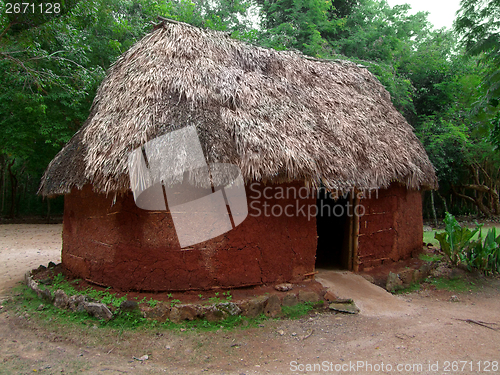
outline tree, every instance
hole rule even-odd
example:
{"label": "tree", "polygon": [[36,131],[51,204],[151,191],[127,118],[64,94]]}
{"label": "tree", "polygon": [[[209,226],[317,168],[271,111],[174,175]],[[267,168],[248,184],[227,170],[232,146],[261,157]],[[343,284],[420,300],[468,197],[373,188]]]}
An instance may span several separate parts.
{"label": "tree", "polygon": [[[245,31],[246,20],[243,16],[249,4],[244,1],[204,0],[197,4],[189,0],[170,1],[156,0],[66,0],[61,2],[60,12],[50,14],[38,12],[34,13],[5,12],[8,2],[0,0],[0,79],[2,90],[0,94],[0,193],[3,211],[6,188],[10,190],[9,216],[14,216],[24,202],[19,200],[21,190],[25,192],[28,185],[33,199],[41,175],[49,162],[79,128],[87,117],[98,85],[104,77],[104,73],[115,60],[151,29],[158,15],[200,26],[230,31]],[[40,0],[31,3],[36,6],[47,2]]]}
{"label": "tree", "polygon": [[482,83],[485,93],[480,102],[480,106],[484,108],[490,106],[494,108],[498,108],[500,101],[500,0],[461,0],[461,8],[455,22],[455,29],[462,38],[461,42],[468,56],[475,56],[479,57],[479,62],[484,64],[485,69]]}
{"label": "tree", "polygon": [[[338,28],[342,27],[343,21],[335,14],[336,9],[330,1],[322,0],[257,0],[261,12],[263,31],[260,44],[277,49],[297,49],[308,55],[316,57],[325,57],[329,51],[327,39],[336,33]],[[346,6],[342,8],[342,12],[346,12],[350,8]],[[337,7],[345,2],[337,1]]]}

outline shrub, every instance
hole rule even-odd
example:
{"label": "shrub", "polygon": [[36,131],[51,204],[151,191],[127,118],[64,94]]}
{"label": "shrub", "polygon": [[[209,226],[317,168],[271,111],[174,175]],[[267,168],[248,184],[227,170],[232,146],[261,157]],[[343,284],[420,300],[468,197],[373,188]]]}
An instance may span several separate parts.
{"label": "shrub", "polygon": [[[435,237],[439,242],[442,250],[450,260],[453,265],[464,265],[470,270],[473,268],[483,271],[487,274],[492,273],[500,273],[500,236],[496,236],[496,228],[492,228],[488,230],[484,241],[482,239],[482,225],[477,224],[473,230],[461,226],[452,214],[447,213],[444,220],[445,226],[445,231],[441,233],[436,233]],[[479,236],[475,241],[473,238],[479,231]]]}

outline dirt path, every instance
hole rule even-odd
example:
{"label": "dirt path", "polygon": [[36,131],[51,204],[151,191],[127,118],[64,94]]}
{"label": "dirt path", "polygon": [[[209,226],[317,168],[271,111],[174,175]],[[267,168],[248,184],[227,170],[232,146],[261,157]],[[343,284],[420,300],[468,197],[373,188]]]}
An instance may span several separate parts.
{"label": "dirt path", "polygon": [[361,276],[348,271],[334,271],[320,270],[315,279],[321,283],[326,288],[331,291],[338,297],[342,299],[352,299],[360,310],[360,314],[373,317],[390,316],[399,316],[403,314],[408,314],[412,312],[411,306],[402,299],[371,283]]}
{"label": "dirt path", "polygon": [[46,265],[51,261],[55,263],[60,263],[61,241],[62,225],[58,224],[9,224],[5,225],[0,225],[0,301],[7,289],[11,288],[15,283],[23,278],[25,273],[30,270],[37,267],[41,264]]}
{"label": "dirt path", "polygon": [[[428,290],[396,297],[398,305],[405,308],[390,315],[377,313],[377,305],[369,305],[370,314],[344,315],[330,313],[314,314],[298,320],[266,321],[262,327],[229,331],[220,330],[213,332],[188,331],[144,330],[122,332],[92,326],[59,326],[49,322],[40,322],[36,316],[19,316],[5,307],[0,310],[0,374],[77,374],[153,374],[157,373],[180,374],[351,374],[489,374],[500,373],[498,367],[493,367],[491,361],[500,362],[500,332],[464,320],[491,322],[500,324],[500,279],[490,279],[476,282],[480,286],[476,292],[453,293],[446,291]],[[38,230],[27,226],[2,227],[2,266],[9,269],[9,279],[2,273],[2,286],[10,285],[27,270],[52,260],[56,262],[60,246],[59,231],[55,226],[39,226]],[[22,256],[16,260],[12,259],[13,254],[37,254],[41,256]],[[380,312],[387,311],[387,304],[380,300]],[[149,359],[143,362],[133,359],[148,354]],[[455,293],[459,302],[451,302],[450,297]],[[40,251],[40,242],[47,245]],[[366,287],[366,296],[371,293]]]}

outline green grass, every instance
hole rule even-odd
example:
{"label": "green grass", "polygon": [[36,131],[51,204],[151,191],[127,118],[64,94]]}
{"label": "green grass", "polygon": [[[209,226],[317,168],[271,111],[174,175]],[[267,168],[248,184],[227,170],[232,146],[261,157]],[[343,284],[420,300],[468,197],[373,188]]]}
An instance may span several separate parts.
{"label": "green grass", "polygon": [[442,277],[434,278],[429,280],[430,284],[435,286],[439,290],[446,290],[456,292],[461,292],[474,291],[478,289],[478,286],[474,282],[466,280],[467,279],[460,277],[448,278]]}
{"label": "green grass", "polygon": [[187,330],[214,331],[219,329],[230,330],[241,328],[257,327],[269,318],[262,314],[254,318],[250,318],[241,316],[230,316],[223,320],[214,322],[210,322],[204,319],[200,319],[191,321],[186,321],[179,323],[174,323],[168,320],[159,326],[168,329],[176,329],[183,328]]}
{"label": "green grass", "polygon": [[293,306],[282,306],[282,310],[283,316],[289,319],[297,319],[309,314],[316,306],[323,304],[323,301],[313,303],[315,302],[307,302],[299,303]]}
{"label": "green grass", "polygon": [[[257,327],[261,323],[269,319],[263,314],[255,318],[251,318],[240,316],[230,316],[224,320],[213,322],[202,320],[185,321],[178,323],[174,323],[169,320],[162,323],[144,318],[139,311],[129,312],[122,312],[118,311],[113,319],[107,322],[90,316],[85,312],[74,312],[67,310],[60,309],[41,299],[29,288],[24,285],[14,289],[15,296],[4,302],[4,306],[8,309],[20,315],[30,314],[30,316],[48,324],[79,326],[96,326],[103,329],[115,329],[120,331],[133,330],[140,328],[145,329],[162,328],[168,330],[177,330],[181,329],[190,330],[212,331],[220,329],[230,330],[238,328],[244,328]],[[39,308],[43,305],[42,309]]]}
{"label": "green grass", "polygon": [[441,260],[445,257],[443,255],[433,254],[427,254],[421,253],[423,254],[419,254],[419,259],[428,262],[436,262]]}
{"label": "green grass", "polygon": [[[233,329],[237,328],[256,327],[268,318],[263,314],[255,318],[251,318],[240,316],[230,316],[223,320],[214,322],[210,322],[204,319],[174,323],[169,320],[163,323],[143,318],[141,311],[125,312],[118,309],[122,302],[127,301],[127,296],[119,297],[105,290],[97,290],[90,287],[79,291],[75,287],[79,280],[67,281],[61,273],[53,277],[52,285],[42,285],[53,293],[58,289],[62,289],[68,295],[80,294],[114,307],[114,317],[109,321],[99,320],[89,315],[85,312],[76,312],[60,309],[41,299],[29,288],[24,285],[17,290],[17,294],[6,303],[13,310],[19,314],[28,314],[43,321],[61,325],[69,324],[78,325],[89,325],[101,328],[117,329],[118,331],[152,328],[203,330]],[[316,307],[323,304],[322,300],[316,303],[308,302],[298,304],[292,307],[282,306],[283,318],[296,319],[308,314]],[[216,296],[217,302],[227,302],[232,300],[231,291],[222,293],[222,297]],[[137,302],[153,307],[159,302],[155,300],[144,298]],[[181,303],[178,299],[170,300],[171,307]]]}
{"label": "green grass", "polygon": [[117,297],[115,293],[110,293],[106,290],[104,291],[100,291],[89,287],[82,291],[77,290],[74,285],[79,283],[79,279],[68,282],[60,272],[58,275],[54,276],[52,281],[52,285],[48,285],[44,287],[54,292],[59,289],[63,290],[67,295],[74,295],[79,294],[84,295],[90,298],[108,305],[118,308],[121,304],[127,300],[127,296]]}
{"label": "green grass", "polygon": [[439,290],[446,290],[452,292],[464,292],[475,291],[479,289],[479,286],[474,282],[469,280],[464,276],[460,277],[449,278],[445,277],[440,277],[434,278],[430,277],[423,281],[419,282],[413,283],[408,287],[395,291],[394,294],[405,294],[419,291],[420,290],[428,288],[430,285],[434,287]]}
{"label": "green grass", "polygon": [[430,243],[434,245],[432,246],[439,247],[439,243],[434,237],[435,233],[438,232],[443,232],[443,230],[435,231],[437,230],[431,230],[433,231],[425,232],[424,231],[423,238],[423,242],[426,244]]}
{"label": "green grass", "polygon": [[405,294],[414,292],[418,291],[422,289],[422,286],[420,282],[416,282],[411,284],[408,287],[401,289],[395,291],[394,294]]}

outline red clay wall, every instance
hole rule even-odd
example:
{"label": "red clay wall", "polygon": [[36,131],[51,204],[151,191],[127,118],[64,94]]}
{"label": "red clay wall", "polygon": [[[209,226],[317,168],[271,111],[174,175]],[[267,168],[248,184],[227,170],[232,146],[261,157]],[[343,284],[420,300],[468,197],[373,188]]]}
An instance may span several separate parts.
{"label": "red clay wall", "polygon": [[423,238],[422,199],[420,191],[410,190],[398,184],[394,184],[385,190],[379,190],[360,202],[365,209],[365,215],[360,218],[360,229],[358,255],[359,270],[378,266],[388,261],[396,261],[409,258],[415,252],[421,251]]}
{"label": "red clay wall", "polygon": [[[214,287],[236,287],[276,282],[295,282],[303,280],[303,275],[314,270],[317,241],[315,220],[303,216],[281,217],[254,217],[256,210],[249,209],[249,215],[243,223],[228,233],[194,246],[189,250],[181,250],[175,232],[171,216],[167,213],[141,210],[135,204],[131,193],[117,199],[115,205],[112,198],[92,192],[89,185],[82,190],[74,190],[65,197],[62,261],[66,269],[75,275],[95,283],[126,290],[164,291],[171,290],[206,289]],[[296,204],[295,200],[281,199],[277,201],[270,199],[266,203],[279,205]],[[300,204],[315,204],[315,198],[303,199]],[[257,195],[247,187],[249,202]]]}

